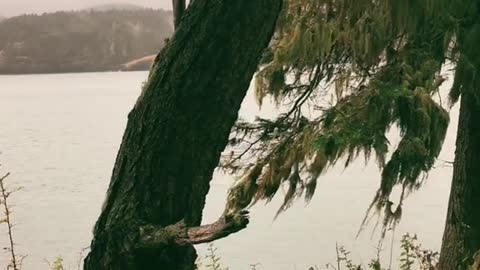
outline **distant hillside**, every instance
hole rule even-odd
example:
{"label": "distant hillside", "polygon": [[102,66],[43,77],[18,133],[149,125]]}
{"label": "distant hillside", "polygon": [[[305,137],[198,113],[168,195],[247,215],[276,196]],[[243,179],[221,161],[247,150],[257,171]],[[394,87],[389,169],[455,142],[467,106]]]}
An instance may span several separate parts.
{"label": "distant hillside", "polygon": [[87,8],[84,10],[91,11],[89,10],[97,11],[101,11],[120,10],[127,10],[132,11],[146,9],[145,7],[137,5],[126,3],[111,3],[113,4],[98,5]]}
{"label": "distant hillside", "polygon": [[[102,71],[124,69],[129,66],[124,64],[156,54],[163,47],[165,39],[171,36],[173,30],[169,21],[171,17],[170,12],[161,10],[142,9],[130,10],[115,10],[108,9],[101,11],[59,12],[41,15],[25,15],[9,18],[0,22],[0,74],[44,73]],[[148,69],[149,65],[144,63],[134,69]]]}

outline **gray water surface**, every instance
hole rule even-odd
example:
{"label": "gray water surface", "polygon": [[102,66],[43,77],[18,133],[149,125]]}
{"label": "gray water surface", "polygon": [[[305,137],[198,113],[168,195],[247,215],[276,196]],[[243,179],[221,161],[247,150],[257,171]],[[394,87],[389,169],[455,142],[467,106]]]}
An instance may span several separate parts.
{"label": "gray water surface", "polygon": [[[7,180],[10,187],[25,187],[10,198],[14,206],[15,237],[18,252],[27,256],[24,261],[24,270],[49,269],[46,260],[53,261],[55,257],[62,256],[70,269],[75,269],[81,250],[89,245],[93,225],[100,211],[105,195],[114,161],[126,123],[128,113],[138,96],[141,84],[148,77],[146,72],[96,73],[46,75],[0,76],[0,160],[2,172],[10,171],[13,175]],[[301,201],[274,221],[274,216],[282,198],[278,198],[265,207],[262,203],[252,208],[251,223],[246,230],[215,243],[224,264],[232,270],[250,269],[250,265],[259,263],[257,269],[271,269],[286,270],[305,269],[312,265],[324,266],[328,262],[334,262],[336,242],[351,250],[354,260],[366,262],[376,254],[377,238],[372,237],[370,227],[356,239],[356,233],[378,186],[380,172],[374,164],[366,165],[361,159],[347,169],[337,166],[321,177],[315,197],[307,207]],[[439,163],[429,174],[422,189],[408,197],[405,205],[403,219],[395,234],[394,254],[398,254],[398,241],[405,232],[417,233],[425,247],[439,250],[446,211],[452,168]],[[216,172],[204,214],[204,222],[214,221],[222,212],[228,187],[232,184],[232,177]],[[455,107],[452,111],[452,121],[441,160],[453,160],[454,145],[458,111]],[[245,118],[251,119],[260,112],[251,93],[247,97],[241,113]],[[0,253],[0,268],[6,266],[8,258],[7,253]],[[2,247],[7,245],[5,230],[1,228],[0,243]],[[390,236],[384,246],[387,258],[390,251]],[[267,106],[261,113],[273,115],[273,109]],[[207,246],[198,246],[199,254],[205,254]]]}

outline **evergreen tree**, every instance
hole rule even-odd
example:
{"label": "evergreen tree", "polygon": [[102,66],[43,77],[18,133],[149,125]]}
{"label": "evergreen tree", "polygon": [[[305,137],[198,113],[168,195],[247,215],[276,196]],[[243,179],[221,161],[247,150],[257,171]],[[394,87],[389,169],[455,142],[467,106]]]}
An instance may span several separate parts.
{"label": "evergreen tree", "polygon": [[[280,212],[288,208],[295,199],[303,195],[309,201],[314,193],[318,177],[343,157],[347,166],[362,153],[367,160],[373,155],[382,171],[380,186],[369,209],[382,213],[384,217],[384,229],[397,223],[401,216],[404,195],[421,187],[423,177],[432,167],[441,150],[449,122],[448,112],[433,98],[445,79],[440,72],[447,62],[455,65],[456,73],[451,94],[452,105],[462,96],[460,123],[451,198],[440,264],[441,270],[464,269],[480,246],[480,215],[476,212],[480,205],[480,127],[478,123],[480,107],[480,88],[477,72],[480,68],[478,45],[480,41],[480,9],[478,1],[421,0],[417,1],[389,0],[383,1],[361,0],[287,0],[270,52],[264,59],[262,68],[256,78],[256,93],[260,103],[267,96],[271,96],[280,104],[293,100],[288,110],[275,119],[259,119],[254,123],[238,122],[229,143],[239,148],[223,164],[224,168],[240,174],[241,178],[230,191],[226,209],[233,212],[243,209],[259,200],[271,200],[283,184],[288,187]],[[385,133],[395,125],[400,131],[401,141],[395,149],[391,149]],[[390,196],[397,185],[403,190],[397,201]],[[335,98],[329,102],[325,97],[333,93]],[[391,157],[387,158],[389,150],[393,150]]]}
{"label": "evergreen tree", "polygon": [[176,270],[193,270],[196,255],[193,245],[213,241],[244,228],[248,222],[247,216],[241,211],[224,215],[214,224],[200,226],[205,199],[213,172],[228,141],[229,133],[262,54],[272,36],[282,0],[229,1],[225,0],[196,0],[184,14],[174,36],[162,52],[137,103],[129,115],[128,123],[116,161],[103,210],[96,224],[90,252],[85,261],[84,270],[146,270],[153,269]]}

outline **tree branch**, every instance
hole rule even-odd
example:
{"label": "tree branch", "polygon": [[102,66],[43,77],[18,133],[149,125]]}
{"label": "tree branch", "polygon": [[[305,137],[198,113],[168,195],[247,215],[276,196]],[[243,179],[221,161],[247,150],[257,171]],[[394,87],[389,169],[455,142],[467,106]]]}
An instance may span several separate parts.
{"label": "tree branch", "polygon": [[142,248],[156,248],[172,244],[183,245],[193,244],[193,245],[212,242],[219,239],[226,237],[245,228],[249,222],[248,211],[244,210],[231,215],[223,215],[215,222],[211,224],[195,227],[186,227],[183,221],[177,223],[166,227],[162,227],[155,225],[145,225],[140,228],[140,236],[138,245]]}

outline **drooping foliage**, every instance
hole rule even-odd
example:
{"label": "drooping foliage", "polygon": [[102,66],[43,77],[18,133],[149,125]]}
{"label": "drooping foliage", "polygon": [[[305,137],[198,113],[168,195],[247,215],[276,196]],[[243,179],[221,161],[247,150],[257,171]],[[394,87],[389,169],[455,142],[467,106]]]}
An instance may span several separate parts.
{"label": "drooping foliage", "polygon": [[[417,1],[389,0],[384,1],[366,0],[286,0],[285,8],[272,44],[270,56],[257,75],[256,92],[259,103],[269,95],[286,110],[275,119],[258,119],[255,123],[239,122],[233,132],[231,141],[234,151],[223,163],[223,167],[239,174],[240,178],[230,191],[226,211],[247,207],[259,200],[271,200],[282,187],[286,186],[284,202],[279,211],[287,209],[295,199],[304,195],[308,202],[314,194],[319,176],[340,160],[345,160],[345,167],[361,154],[368,160],[373,154],[382,171],[380,186],[372,203],[372,208],[384,213],[384,226],[400,219],[405,194],[420,187],[424,175],[431,169],[440,152],[449,122],[448,113],[434,96],[445,79],[440,72],[446,63],[457,65],[455,82],[451,94],[454,102],[475,73],[465,60],[480,54],[473,47],[465,48],[471,55],[462,54],[462,33],[478,19],[478,7],[476,1],[423,0]],[[393,127],[397,127],[402,138],[394,150],[387,139],[387,132]],[[390,196],[397,185],[402,191],[400,198],[395,204]]]}

